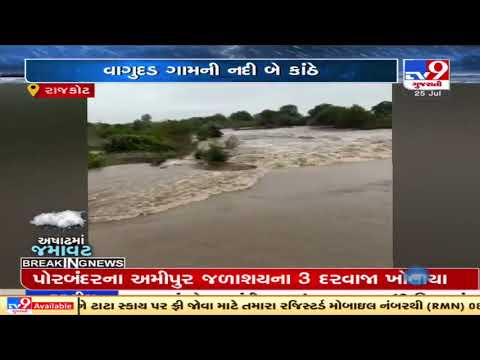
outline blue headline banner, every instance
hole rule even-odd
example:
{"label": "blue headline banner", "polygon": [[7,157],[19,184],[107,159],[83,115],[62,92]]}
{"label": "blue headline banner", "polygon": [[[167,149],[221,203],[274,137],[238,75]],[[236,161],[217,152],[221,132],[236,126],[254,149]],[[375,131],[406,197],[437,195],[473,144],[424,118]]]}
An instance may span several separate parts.
{"label": "blue headline banner", "polygon": [[113,82],[353,82],[376,83],[392,83],[397,82],[397,59],[242,59],[148,59],[144,60],[138,59],[25,59],[25,81],[33,83],[90,83]]}

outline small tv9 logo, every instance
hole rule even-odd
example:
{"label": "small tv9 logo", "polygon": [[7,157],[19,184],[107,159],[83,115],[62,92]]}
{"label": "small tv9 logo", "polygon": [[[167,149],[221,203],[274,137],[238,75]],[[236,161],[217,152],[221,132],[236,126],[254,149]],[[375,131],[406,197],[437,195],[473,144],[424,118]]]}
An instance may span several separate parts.
{"label": "small tv9 logo", "polygon": [[8,297],[7,300],[7,312],[10,314],[32,314],[32,301],[31,297],[27,297],[23,296],[24,297]]}
{"label": "small tv9 logo", "polygon": [[404,87],[410,90],[450,90],[450,60],[446,59],[404,59],[404,74],[403,81]]}

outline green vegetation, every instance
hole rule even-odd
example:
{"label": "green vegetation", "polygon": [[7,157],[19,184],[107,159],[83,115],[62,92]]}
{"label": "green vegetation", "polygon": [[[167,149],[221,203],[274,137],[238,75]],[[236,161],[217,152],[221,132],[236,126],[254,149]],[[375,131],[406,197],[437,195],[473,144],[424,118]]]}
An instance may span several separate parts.
{"label": "green vegetation", "polygon": [[239,112],[235,112],[230,115],[228,121],[230,122],[230,126],[235,129],[237,129],[243,127],[249,127],[253,125],[254,123],[254,119],[252,115],[249,112],[245,111],[237,111]]}
{"label": "green vegetation", "polygon": [[108,152],[126,152],[137,151],[158,152],[173,151],[173,146],[165,144],[153,136],[147,135],[120,134],[110,136],[104,145],[104,149]]}
{"label": "green vegetation", "polygon": [[138,131],[145,130],[151,127],[152,125],[151,119],[151,115],[147,114],[145,114],[141,116],[141,119],[138,119],[133,122],[132,127],[133,129]]}
{"label": "green vegetation", "polygon": [[354,105],[350,107],[335,106],[330,104],[321,104],[312,109],[308,112],[309,116],[306,123],[311,126],[332,126],[336,128],[376,129],[379,128],[392,128],[392,104],[388,101],[384,101],[375,106],[369,111],[358,105]]}
{"label": "green vegetation", "polygon": [[[282,106],[277,110],[266,109],[257,114],[253,115],[246,111],[237,111],[227,117],[221,114],[177,120],[153,121],[149,114],[145,114],[130,123],[122,124],[88,123],[88,145],[90,150],[88,160],[89,168],[101,167],[115,164],[135,162],[147,162],[157,165],[169,158],[180,158],[190,154],[196,150],[197,144],[194,140],[202,141],[223,136],[221,129],[228,128],[238,129],[245,128],[258,129],[308,125],[313,126],[328,126],[336,128],[370,129],[385,128],[392,128],[392,102],[384,101],[367,110],[360,106],[356,105],[349,107],[336,106],[331,104],[320,104],[309,110],[305,116],[299,113],[297,106],[291,104]],[[195,152],[195,157],[212,163],[228,161],[228,153],[219,146],[211,146],[208,150]]]}
{"label": "green vegetation", "polygon": [[157,166],[169,158],[180,158],[192,153],[196,148],[196,144],[193,139],[196,134],[199,139],[205,140],[209,138],[219,137],[223,135],[217,122],[226,124],[227,118],[219,114],[207,118],[206,122],[195,119],[176,121],[169,120],[160,122],[153,122],[150,115],[146,114],[131,123],[122,124],[88,123],[89,167],[90,168],[129,163],[136,163],[147,162]]}
{"label": "green vegetation", "polygon": [[226,162],[229,158],[229,154],[223,149],[219,145],[210,144],[208,150],[200,150],[200,149],[195,152],[195,158],[199,160],[204,160],[210,165],[214,165]]}
{"label": "green vegetation", "polygon": [[208,139],[209,138],[215,138],[223,136],[223,134],[221,131],[219,126],[215,124],[205,124],[200,127],[197,132],[197,138],[199,141],[203,141]]}
{"label": "green vegetation", "polygon": [[294,105],[286,105],[281,107],[278,111],[267,109],[254,116],[255,121],[255,125],[258,127],[268,128],[285,127],[293,126],[306,125],[302,115],[298,113],[298,108]]}
{"label": "green vegetation", "polygon": [[106,166],[106,160],[105,156],[101,153],[88,152],[88,169],[98,168]]}

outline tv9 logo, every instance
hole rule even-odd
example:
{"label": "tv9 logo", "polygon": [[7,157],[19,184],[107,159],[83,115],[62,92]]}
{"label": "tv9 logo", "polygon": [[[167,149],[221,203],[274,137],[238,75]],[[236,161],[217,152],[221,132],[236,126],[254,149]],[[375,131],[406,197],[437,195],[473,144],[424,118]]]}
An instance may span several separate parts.
{"label": "tv9 logo", "polygon": [[22,296],[24,297],[7,297],[7,312],[10,314],[32,314],[32,301],[31,297],[26,297]]}
{"label": "tv9 logo", "polygon": [[410,90],[450,90],[450,60],[446,59],[404,59],[403,63],[404,65],[404,72],[403,81],[404,87]]}

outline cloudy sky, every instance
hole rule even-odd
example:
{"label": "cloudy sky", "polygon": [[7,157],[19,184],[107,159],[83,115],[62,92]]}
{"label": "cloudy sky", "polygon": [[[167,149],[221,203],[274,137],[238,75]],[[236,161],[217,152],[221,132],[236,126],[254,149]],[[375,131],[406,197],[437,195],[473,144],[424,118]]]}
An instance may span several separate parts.
{"label": "cloudy sky", "polygon": [[[70,45],[66,46],[54,45],[0,45],[0,76],[2,72],[23,74],[24,58],[231,58],[372,58],[398,58],[437,59],[448,58],[453,62],[452,73],[454,78],[458,71],[480,73],[480,46],[376,46],[344,45],[340,46],[310,45],[206,45],[151,45],[147,46],[139,45]],[[400,60],[400,69],[403,64]]]}
{"label": "cloudy sky", "polygon": [[278,109],[281,105],[292,104],[297,105],[301,113],[305,113],[310,109],[319,104],[324,103],[347,106],[358,104],[368,109],[379,102],[387,100],[391,101],[391,84],[338,84],[316,83],[173,83],[155,84],[97,84],[95,98],[88,100],[88,122],[123,123],[131,122],[146,113],[151,114],[154,121],[160,121],[168,119],[179,119],[197,116],[206,116],[220,113],[227,116],[233,112],[241,110],[246,110],[253,114],[257,113],[265,109]]}

